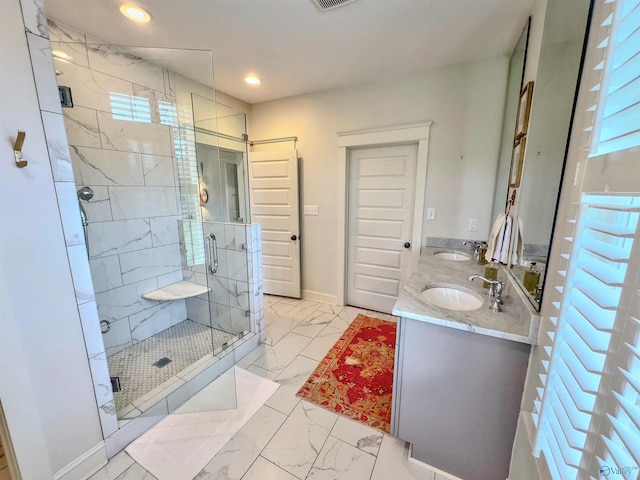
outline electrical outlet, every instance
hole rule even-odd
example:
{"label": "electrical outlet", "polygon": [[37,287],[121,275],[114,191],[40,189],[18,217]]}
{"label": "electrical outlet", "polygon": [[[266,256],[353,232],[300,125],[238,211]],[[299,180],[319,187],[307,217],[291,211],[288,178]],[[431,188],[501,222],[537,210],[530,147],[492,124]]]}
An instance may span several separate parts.
{"label": "electrical outlet", "polygon": [[427,220],[435,220],[436,216],[436,209],[434,208],[428,208],[427,211]]}
{"label": "electrical outlet", "polygon": [[477,231],[477,219],[469,219],[468,230],[471,231]]}
{"label": "electrical outlet", "polygon": [[304,215],[318,215],[318,205],[304,205],[303,212],[304,210]]}

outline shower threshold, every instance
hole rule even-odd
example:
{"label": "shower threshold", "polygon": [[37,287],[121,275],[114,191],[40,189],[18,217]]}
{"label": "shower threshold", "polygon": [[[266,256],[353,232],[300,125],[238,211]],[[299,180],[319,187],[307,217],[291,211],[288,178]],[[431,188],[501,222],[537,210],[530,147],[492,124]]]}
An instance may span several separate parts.
{"label": "shower threshold", "polygon": [[192,367],[202,361],[212,360],[214,355],[221,355],[232,350],[229,349],[239,336],[205,326],[188,319],[133,345],[107,358],[110,376],[120,378],[121,391],[113,393],[118,419],[124,419],[136,417],[157,402],[157,394],[171,387],[170,383],[176,383],[176,388],[186,380],[179,378],[192,371]]}

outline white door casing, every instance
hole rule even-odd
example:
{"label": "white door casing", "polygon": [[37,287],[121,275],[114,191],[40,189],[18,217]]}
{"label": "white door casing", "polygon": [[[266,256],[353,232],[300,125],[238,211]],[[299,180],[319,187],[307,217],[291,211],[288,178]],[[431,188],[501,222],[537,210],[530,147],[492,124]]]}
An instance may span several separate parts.
{"label": "white door casing", "polygon": [[347,191],[348,185],[347,181],[349,150],[354,148],[361,147],[417,143],[417,163],[413,204],[413,217],[412,221],[410,259],[407,263],[407,267],[410,271],[417,261],[421,251],[423,230],[423,219],[430,126],[433,122],[424,122],[413,124],[403,125],[358,131],[338,133],[338,191],[345,193],[338,200],[338,248],[337,252],[338,274],[337,302],[340,306],[345,304],[347,289],[347,222],[348,214]]}
{"label": "white door casing", "polygon": [[390,313],[403,285],[407,280],[411,267],[411,249],[414,189],[417,158],[417,143],[404,145],[381,146],[351,149],[349,156],[347,277],[347,304],[382,312]]}
{"label": "white door casing", "polygon": [[268,294],[300,298],[301,294],[300,269],[299,208],[298,179],[298,162],[296,150],[281,151],[249,152],[249,175],[251,214],[251,223],[259,223],[262,227],[262,248],[264,293]]}

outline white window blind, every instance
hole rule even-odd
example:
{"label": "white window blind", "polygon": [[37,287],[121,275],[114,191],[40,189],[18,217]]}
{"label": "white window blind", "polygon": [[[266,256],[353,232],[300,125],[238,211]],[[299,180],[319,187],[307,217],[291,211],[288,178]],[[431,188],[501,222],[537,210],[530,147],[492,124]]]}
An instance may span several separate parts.
{"label": "white window blind", "polygon": [[[545,453],[549,468],[554,478],[563,479],[586,478],[579,473],[584,461],[583,457],[599,399],[603,392],[603,382],[609,357],[614,351],[614,330],[627,321],[621,311],[623,287],[637,276],[637,272],[629,271],[628,264],[631,258],[640,215],[640,196],[600,195],[583,194],[575,224],[576,237],[564,239],[571,244],[565,282],[560,288],[563,294],[558,317],[553,319],[557,328],[551,333],[554,341],[550,357],[547,380],[540,410],[539,439],[538,448]],[[602,463],[614,467],[618,465],[631,468],[640,466],[640,460],[636,463],[631,452],[640,453],[640,437],[635,424],[635,435],[623,428],[625,438],[635,438],[636,442],[625,446],[624,442],[608,442],[617,447],[616,453]],[[626,371],[631,377],[640,380],[640,370]]]}
{"label": "white window blind", "polygon": [[[186,255],[186,262],[188,267],[205,264],[206,259],[205,250],[204,235],[198,188],[199,183],[198,170],[198,162],[196,154],[196,138],[194,128],[188,124],[178,125],[179,118],[191,119],[193,114],[191,110],[181,105],[181,111],[175,111],[176,121],[173,131],[174,149],[177,162],[183,221],[184,246]],[[164,111],[165,116],[169,118],[168,110],[163,109],[161,115]]]}
{"label": "white window blind", "polygon": [[110,100],[113,119],[117,120],[130,121],[144,123],[152,123],[150,102],[147,98],[139,97],[120,93],[110,92]]}
{"label": "white window blind", "polygon": [[[616,344],[616,356],[609,359],[610,363],[604,370],[611,373],[610,393],[603,405],[602,421],[599,429],[600,433],[594,440],[593,452],[594,456],[590,470],[598,471],[604,477],[613,478],[640,479],[640,290],[638,290],[637,273],[636,269],[636,289],[632,294],[629,308],[620,308],[616,328],[622,340]],[[636,243],[640,241],[636,235]]]}
{"label": "white window blind", "polygon": [[616,0],[615,6],[600,25],[608,33],[598,47],[606,51],[602,62],[596,65],[596,69],[604,71],[601,80],[597,87],[600,91],[596,111],[595,132],[591,151],[591,155],[600,155],[632,147],[640,143],[640,2],[636,0]]}
{"label": "white window blind", "polygon": [[[557,257],[558,271],[550,276],[549,286],[555,285],[555,292],[544,299],[552,302],[542,306],[549,325],[540,340],[541,357],[532,417],[537,430],[534,454],[543,456],[553,479],[640,479],[640,151],[640,121],[635,122],[640,111],[640,63],[640,40],[628,41],[640,34],[640,0],[596,0],[581,85],[577,112],[567,161],[572,178],[565,179],[563,195],[565,203],[555,237],[552,256]],[[630,183],[635,191],[619,191],[607,182],[616,179],[628,190]],[[598,183],[604,165],[609,167],[607,181]],[[587,192],[585,185],[599,185],[602,191],[595,193]],[[605,164],[601,161],[605,152],[609,158]],[[638,182],[624,182],[635,176]]]}

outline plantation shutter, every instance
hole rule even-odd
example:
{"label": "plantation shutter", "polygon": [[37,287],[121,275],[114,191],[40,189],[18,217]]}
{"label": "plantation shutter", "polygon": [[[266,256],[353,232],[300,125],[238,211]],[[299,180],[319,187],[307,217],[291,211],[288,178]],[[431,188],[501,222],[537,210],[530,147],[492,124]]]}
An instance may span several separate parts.
{"label": "plantation shutter", "polygon": [[[590,160],[608,154],[611,163],[619,156],[629,159],[628,149],[640,144],[640,0],[596,0],[577,110],[568,159],[575,167],[574,178],[564,180],[569,200],[558,223],[554,250],[559,250],[558,271],[550,275],[546,282],[556,290],[547,296],[550,328],[542,332],[539,348],[543,351],[537,382],[532,418],[537,430],[534,455],[542,454],[554,479],[598,479],[610,474],[621,475],[613,478],[638,479],[640,474],[640,246],[639,242],[640,192],[606,192],[585,192],[583,184],[598,173],[589,170]],[[640,156],[636,170],[620,173],[640,177]]]}
{"label": "plantation shutter", "polygon": [[[206,260],[202,216],[200,208],[198,168],[198,161],[196,153],[196,137],[194,129],[191,125],[193,115],[192,110],[182,106],[180,111],[175,113],[175,119],[173,131],[174,150],[176,157],[181,199],[181,208],[183,220],[183,233],[185,245],[186,265],[190,267],[204,264]],[[187,119],[181,124],[177,123],[182,119]]]}
{"label": "plantation shutter", "polygon": [[112,118],[115,120],[130,121],[145,123],[152,123],[150,100],[146,98],[113,92],[109,93],[110,98]]}
{"label": "plantation shutter", "polygon": [[605,3],[611,4],[612,10],[606,17],[601,26],[608,33],[598,48],[607,52],[604,60],[595,67],[604,73],[598,87],[601,91],[597,110],[596,131],[593,137],[592,155],[601,155],[640,144],[640,56],[638,52],[640,44],[640,8],[638,0],[619,0]]}
{"label": "plantation shutter", "polygon": [[[571,244],[571,250],[567,257],[569,269],[560,273],[567,278],[564,285],[557,287],[563,294],[558,317],[553,319],[556,329],[552,334],[554,341],[549,370],[549,376],[541,406],[541,419],[539,427],[540,442],[539,447],[545,454],[554,478],[581,478],[579,471],[598,399],[609,356],[615,353],[612,334],[616,326],[627,322],[619,316],[624,284],[634,282],[637,271],[628,270],[640,213],[640,196],[598,195],[583,194],[576,221],[576,238],[567,237],[566,241]],[[640,444],[636,424],[635,443],[637,449]],[[640,466],[640,462],[627,462],[621,465]],[[617,440],[618,450],[625,449],[625,444]],[[630,374],[640,378],[640,370]]]}
{"label": "plantation shutter", "polygon": [[[594,451],[596,464],[589,469],[599,471],[603,476],[620,475],[624,478],[640,478],[640,351],[638,339],[640,335],[640,292],[636,278],[636,289],[633,293],[629,309],[624,318],[620,321],[622,337],[616,359],[611,361],[612,379],[609,398],[604,408],[604,415],[600,431],[604,432],[595,440]],[[636,249],[638,240],[636,237]]]}

